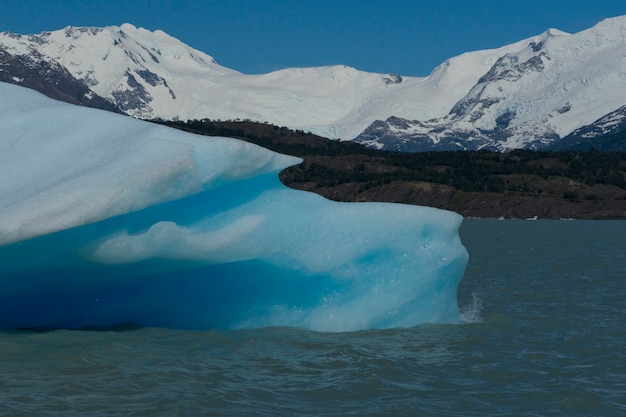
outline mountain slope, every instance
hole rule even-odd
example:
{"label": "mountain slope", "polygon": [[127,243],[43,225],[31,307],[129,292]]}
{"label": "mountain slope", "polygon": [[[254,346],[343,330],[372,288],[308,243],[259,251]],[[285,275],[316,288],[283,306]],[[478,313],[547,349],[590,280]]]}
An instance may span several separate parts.
{"label": "mountain slope", "polygon": [[585,150],[594,149],[604,151],[617,151],[626,152],[626,105],[604,116],[590,124],[577,129],[559,141],[553,144],[549,149],[558,151],[571,150]]}
{"label": "mountain slope", "polygon": [[[452,107],[502,55],[533,40],[526,40],[497,49],[467,53],[444,62],[427,77],[406,77],[390,74],[373,74],[342,66],[286,69],[266,74],[248,75],[220,66],[211,56],[190,47],[158,30],[153,32],[124,23],[121,27],[91,28],[68,27],[63,30],[25,36],[5,32],[0,35],[0,43],[8,55],[33,57],[45,62],[56,63],[100,97],[104,98],[129,115],[142,118],[182,119],[250,119],[313,132],[331,138],[352,139],[376,119],[385,119],[393,115],[404,118],[425,119],[444,116]],[[11,66],[3,66],[6,81],[15,82]]]}
{"label": "mountain slope", "polygon": [[[426,77],[405,77],[397,75],[368,73],[344,66],[285,69],[266,74],[248,75],[221,66],[211,57],[158,30],[153,32],[127,24],[102,28],[76,27],[34,35],[0,34],[0,79],[46,91],[59,99],[66,92],[66,100],[105,108],[111,104],[120,111],[138,118],[174,120],[209,119],[259,121],[311,132],[334,139],[353,139],[370,147],[402,151],[485,149],[504,151],[517,148],[542,149],[553,145],[569,134],[625,106],[626,76],[626,20],[625,16],[602,21],[593,28],[572,35],[553,29],[538,35],[497,49],[469,52],[447,60]],[[72,87],[59,88],[58,79],[64,80]]]}
{"label": "mountain slope", "polygon": [[40,53],[33,51],[23,54],[15,54],[9,52],[0,44],[0,81],[21,85],[39,91],[52,98],[73,104],[77,104],[116,112],[120,112],[114,104],[96,94],[84,83],[72,76],[67,69],[54,60],[50,60]]}
{"label": "mountain slope", "polygon": [[552,144],[576,129],[584,126],[626,104],[626,98],[623,93],[626,89],[626,16],[602,21],[593,28],[572,35],[552,29],[517,49],[500,57],[469,91],[444,117],[426,120],[395,117],[372,123],[355,141],[377,148],[410,151],[458,149],[489,149],[502,151],[519,148],[540,149]]}

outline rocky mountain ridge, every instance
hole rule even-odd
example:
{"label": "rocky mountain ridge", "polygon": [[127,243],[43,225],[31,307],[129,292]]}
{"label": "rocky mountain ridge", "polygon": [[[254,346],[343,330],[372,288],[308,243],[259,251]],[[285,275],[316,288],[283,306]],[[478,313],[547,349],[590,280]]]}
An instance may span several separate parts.
{"label": "rocky mountain ridge", "polygon": [[435,150],[470,150],[485,149],[503,151],[521,148],[538,150],[552,146],[574,131],[585,132],[585,140],[591,140],[607,131],[596,125],[606,118],[614,128],[618,125],[616,114],[622,114],[626,100],[622,93],[626,90],[626,78],[624,74],[626,50],[626,17],[604,20],[591,29],[572,35],[554,30],[547,31],[536,41],[532,41],[518,51],[503,55],[451,109],[449,113],[443,117],[426,120],[411,120],[394,117],[372,123],[355,141],[371,147],[408,152]]}

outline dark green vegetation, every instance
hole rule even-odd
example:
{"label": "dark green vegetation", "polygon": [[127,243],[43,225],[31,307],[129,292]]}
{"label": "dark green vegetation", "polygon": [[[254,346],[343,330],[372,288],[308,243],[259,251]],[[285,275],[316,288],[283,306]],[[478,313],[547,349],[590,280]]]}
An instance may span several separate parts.
{"label": "dark green vegetation", "polygon": [[281,172],[280,179],[289,187],[316,192],[330,199],[341,201],[379,201],[426,205],[455,211],[467,217],[544,218],[612,219],[626,218],[626,153],[620,152],[579,151],[575,152],[542,152],[518,150],[508,153],[479,151],[463,152],[391,153],[366,148],[351,142],[332,141],[312,134],[271,125],[244,121],[221,122],[204,120],[184,122],[159,122],[181,129],[199,134],[240,138],[278,152],[303,157],[304,163]]}

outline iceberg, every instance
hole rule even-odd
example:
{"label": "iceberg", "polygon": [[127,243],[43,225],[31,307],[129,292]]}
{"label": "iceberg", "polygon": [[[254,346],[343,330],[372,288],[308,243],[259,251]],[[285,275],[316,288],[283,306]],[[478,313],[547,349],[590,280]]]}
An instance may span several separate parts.
{"label": "iceberg", "polygon": [[331,201],[312,193],[290,189],[279,181],[277,172],[300,162],[299,158],[279,154],[237,139],[195,135],[123,116],[55,101],[25,88],[0,82],[0,328],[79,328],[130,323],[184,329],[226,329],[274,326],[292,326],[319,331],[350,331],[374,328],[407,327],[426,322],[453,323],[461,321],[456,296],[469,257],[457,234],[462,218],[455,213],[432,208],[386,203],[344,203]]}

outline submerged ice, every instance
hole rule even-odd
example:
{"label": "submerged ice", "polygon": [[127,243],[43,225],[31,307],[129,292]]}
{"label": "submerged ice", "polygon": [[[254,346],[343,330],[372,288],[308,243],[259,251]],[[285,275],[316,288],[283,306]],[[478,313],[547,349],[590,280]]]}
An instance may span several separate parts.
{"label": "submerged ice", "polygon": [[425,322],[459,322],[456,291],[468,260],[458,235],[461,217],[453,213],[430,208],[386,203],[342,203],[329,201],[315,194],[289,189],[279,182],[277,172],[300,161],[235,139],[196,136],[109,113],[58,103],[23,88],[0,83],[0,181],[0,328],[112,326],[123,323],[191,329],[295,326],[327,332],[416,325]]}

